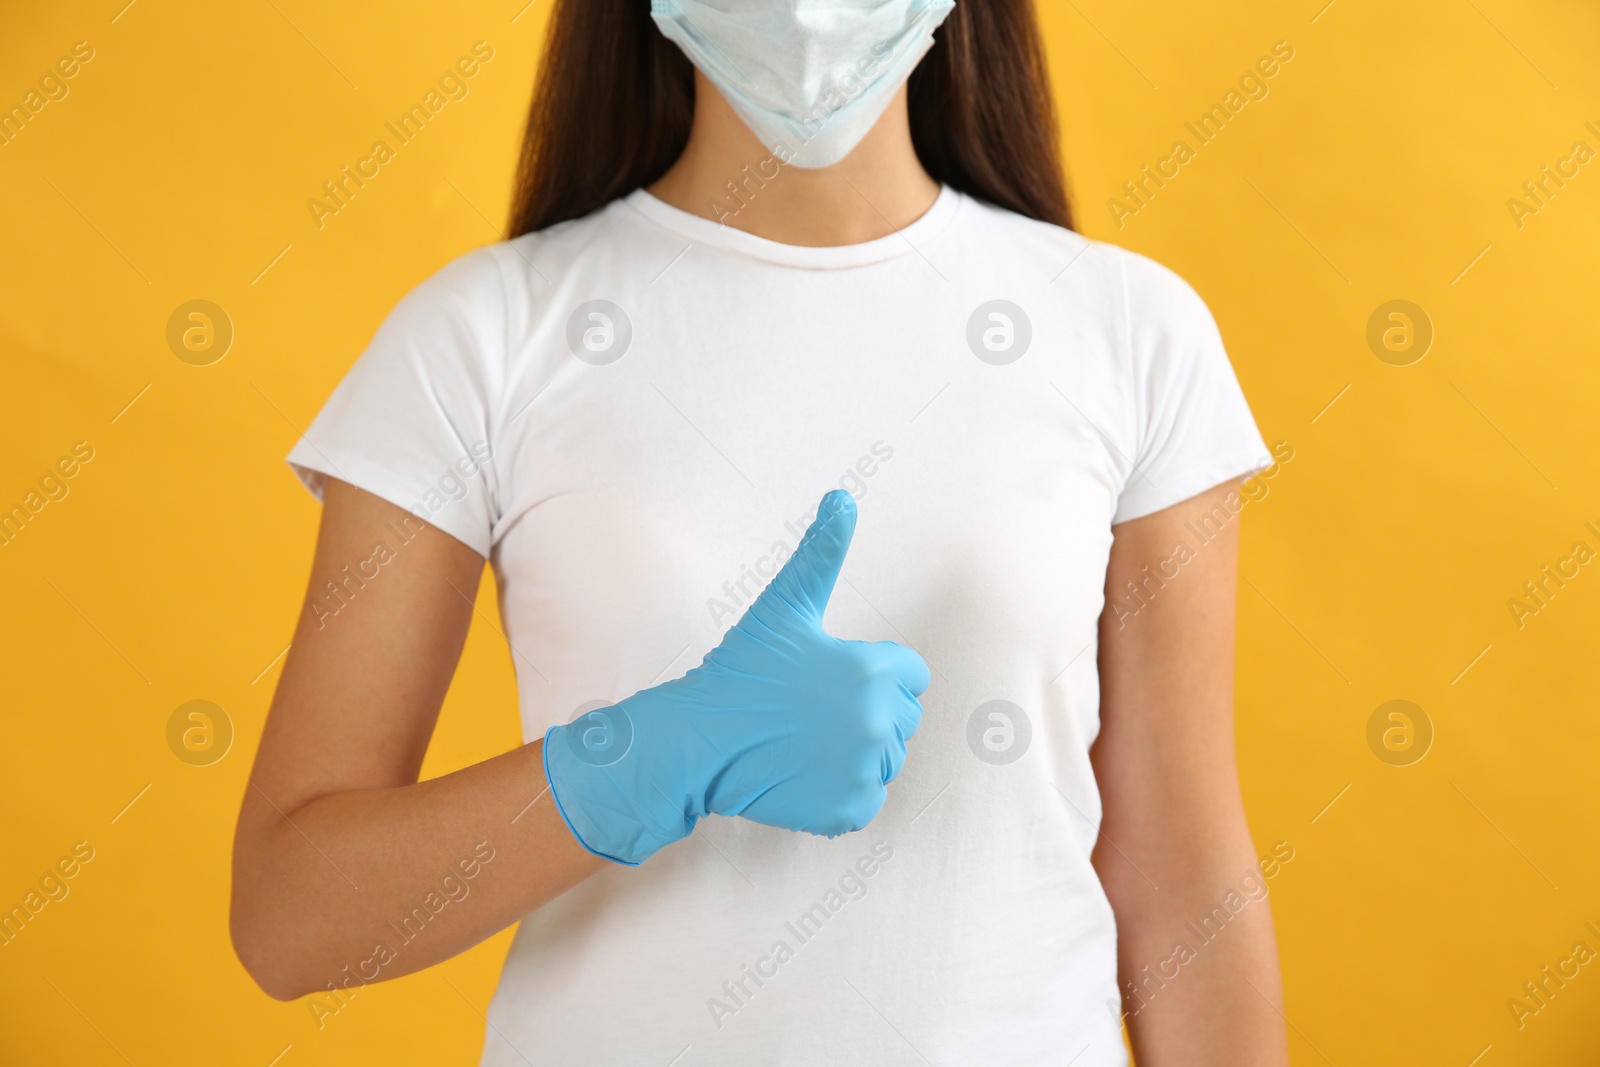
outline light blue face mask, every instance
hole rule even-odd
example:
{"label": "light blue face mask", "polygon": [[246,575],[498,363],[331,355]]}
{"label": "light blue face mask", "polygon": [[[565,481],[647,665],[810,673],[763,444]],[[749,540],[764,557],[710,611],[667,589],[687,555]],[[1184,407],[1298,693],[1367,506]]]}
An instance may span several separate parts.
{"label": "light blue face mask", "polygon": [[678,44],[694,65],[712,81],[745,123],[780,161],[804,168],[826,167],[843,159],[868,132],[933,43],[933,32],[953,9],[955,0],[651,0],[651,15],[663,35]]}

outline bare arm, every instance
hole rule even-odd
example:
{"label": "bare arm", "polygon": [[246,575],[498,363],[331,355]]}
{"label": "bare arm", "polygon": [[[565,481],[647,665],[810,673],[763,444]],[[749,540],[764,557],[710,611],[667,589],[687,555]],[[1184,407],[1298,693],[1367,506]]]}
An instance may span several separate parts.
{"label": "bare arm", "polygon": [[[394,978],[453,956],[516,921],[606,865],[575,842],[547,793],[538,742],[419,785],[421,763],[467,633],[484,560],[466,545],[431,527],[401,546],[392,529],[415,519],[391,503],[330,479],[306,603],[269,716],[238,821],[234,853],[231,929],[236,952],[253,978],[268,994],[284,1000],[353,982]],[[324,585],[347,583],[346,565],[358,576],[344,585],[344,604],[335,616],[313,606],[334,604]],[[394,553],[386,563],[358,568],[380,542]]]}
{"label": "bare arm", "polygon": [[[1239,516],[1230,517],[1219,535],[1202,545],[1184,523],[1218,507],[1232,486],[1226,484],[1159,513],[1116,526],[1107,577],[1107,608],[1101,619],[1102,731],[1092,753],[1104,804],[1103,838],[1093,857],[1117,917],[1123,1005],[1139,1067],[1283,1067],[1288,1061],[1273,924],[1238,788],[1233,729],[1233,670]],[[1127,582],[1142,583],[1143,608],[1127,592]],[[1172,558],[1180,541],[1193,552],[1185,563]],[[1113,601],[1138,612],[1119,619]]]}

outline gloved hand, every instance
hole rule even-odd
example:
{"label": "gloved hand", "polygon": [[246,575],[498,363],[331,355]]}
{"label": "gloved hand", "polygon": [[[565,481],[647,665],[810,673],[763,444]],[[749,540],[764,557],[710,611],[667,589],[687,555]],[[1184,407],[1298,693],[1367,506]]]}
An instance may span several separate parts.
{"label": "gloved hand", "polygon": [[854,532],[857,512],[850,494],[839,489],[824,496],[817,516],[792,556],[714,650],[688,674],[549,730],[544,737],[543,762],[553,796],[570,830],[591,853],[633,866],[688,834],[705,814],[738,815],[766,825],[832,837],[865,827],[885,803],[887,784],[899,773],[922,714],[917,698],[929,685],[928,667],[917,653],[896,643],[840,640],[822,631],[822,618]]}

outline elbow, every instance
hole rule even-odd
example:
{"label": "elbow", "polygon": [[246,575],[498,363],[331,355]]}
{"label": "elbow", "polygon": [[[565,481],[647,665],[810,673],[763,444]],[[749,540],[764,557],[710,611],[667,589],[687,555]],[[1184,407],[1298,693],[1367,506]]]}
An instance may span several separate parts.
{"label": "elbow", "polygon": [[276,936],[269,922],[240,901],[236,894],[230,913],[230,935],[233,949],[244,970],[264,993],[275,1000],[286,1002],[295,1000],[314,991],[313,987],[298,975],[285,953],[283,939]]}
{"label": "elbow", "polygon": [[291,1002],[310,993],[309,989],[300,989],[291,983],[279,980],[265,971],[251,971],[247,968],[258,987],[272,999],[282,1002]]}
{"label": "elbow", "polygon": [[245,972],[268,997],[287,1003],[319,990],[307,975],[312,969],[304,958],[304,938],[296,938],[297,924],[293,922],[293,905],[274,889],[284,881],[274,870],[266,844],[258,834],[246,834],[243,822],[235,840],[229,910],[229,936],[235,954]]}
{"label": "elbow", "polygon": [[286,1002],[293,1001],[313,991],[307,984],[300,980],[264,947],[247,936],[243,937],[235,930],[233,941],[235,952],[247,974],[265,994],[276,1000]]}

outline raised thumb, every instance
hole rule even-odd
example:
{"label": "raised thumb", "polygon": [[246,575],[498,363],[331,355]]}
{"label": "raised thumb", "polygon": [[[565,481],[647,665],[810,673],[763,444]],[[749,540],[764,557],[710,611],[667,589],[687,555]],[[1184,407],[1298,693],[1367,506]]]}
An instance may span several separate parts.
{"label": "raised thumb", "polygon": [[857,509],[851,494],[843,490],[833,490],[823,497],[816,516],[793,554],[751,607],[751,611],[770,623],[784,610],[814,622],[820,622],[837,580],[852,539],[857,519]]}

